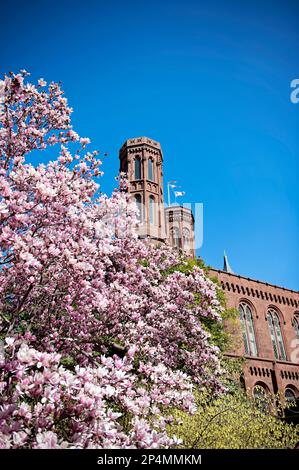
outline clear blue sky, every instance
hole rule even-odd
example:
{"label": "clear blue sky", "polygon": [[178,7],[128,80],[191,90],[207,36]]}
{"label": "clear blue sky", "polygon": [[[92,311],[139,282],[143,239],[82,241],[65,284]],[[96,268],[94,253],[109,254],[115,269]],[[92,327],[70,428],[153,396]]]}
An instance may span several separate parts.
{"label": "clear blue sky", "polygon": [[208,264],[221,268],[223,249],[227,250],[232,267],[236,273],[299,290],[299,204],[298,189],[299,159],[298,128],[299,106],[290,102],[290,81],[299,77],[299,1],[226,0],[122,1],[18,1],[1,4],[1,36],[0,73],[24,68],[31,72],[33,80],[41,76],[49,81],[61,81],[74,112],[73,117],[76,130],[92,139],[94,147],[110,154],[104,164],[103,191],[110,193],[118,170],[118,149],[127,138],[144,135],[161,142],[165,157],[164,180],[177,179],[186,193],[185,201],[204,202],[204,242],[200,254]]}

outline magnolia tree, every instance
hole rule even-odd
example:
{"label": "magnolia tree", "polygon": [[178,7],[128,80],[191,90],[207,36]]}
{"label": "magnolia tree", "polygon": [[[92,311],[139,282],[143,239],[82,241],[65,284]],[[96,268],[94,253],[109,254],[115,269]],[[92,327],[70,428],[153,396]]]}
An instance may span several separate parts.
{"label": "magnolia tree", "polygon": [[[198,267],[186,274],[175,268],[183,262],[177,253],[164,246],[157,249],[139,240],[136,235],[137,215],[136,208],[130,200],[123,180],[110,198],[100,193],[97,181],[101,174],[98,153],[85,150],[90,139],[80,137],[72,128],[70,119],[71,111],[59,85],[39,80],[36,86],[27,81],[27,72],[5,76],[0,85],[0,323],[3,352],[1,359],[0,446],[7,448],[112,448],[156,448],[177,445],[177,439],[166,431],[172,408],[195,412],[194,388],[205,387],[217,394],[222,390],[217,348],[212,346],[200,320],[204,317],[220,321],[221,308],[217,300],[215,286]],[[57,158],[47,164],[32,164],[39,153],[51,146],[57,146]]]}

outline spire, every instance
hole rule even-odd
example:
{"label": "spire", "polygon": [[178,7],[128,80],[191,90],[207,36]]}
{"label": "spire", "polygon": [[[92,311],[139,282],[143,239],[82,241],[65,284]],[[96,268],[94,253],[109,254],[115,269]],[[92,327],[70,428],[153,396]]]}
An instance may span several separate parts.
{"label": "spire", "polygon": [[223,271],[231,274],[235,274],[234,273],[231,267],[230,266],[226,252],[224,250],[224,256]]}

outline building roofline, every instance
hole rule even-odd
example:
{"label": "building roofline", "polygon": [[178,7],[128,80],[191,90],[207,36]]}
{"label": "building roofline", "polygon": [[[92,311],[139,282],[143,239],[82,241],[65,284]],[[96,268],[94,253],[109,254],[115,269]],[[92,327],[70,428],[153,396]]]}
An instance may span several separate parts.
{"label": "building roofline", "polygon": [[299,294],[299,291],[298,291],[281,286],[280,286],[263,281],[262,281],[244,276],[227,272],[217,268],[209,267],[210,272],[211,271],[214,271],[220,273],[222,273],[229,276],[234,277],[241,279],[245,279],[245,280],[254,282],[268,286],[277,288],[290,292],[297,294]]}
{"label": "building roofline", "polygon": [[127,139],[120,148],[119,153],[121,153],[125,148],[130,147],[136,147],[145,145],[160,151],[162,155],[162,153],[161,144],[157,141],[148,137],[144,136],[138,136],[140,137],[135,137]]}
{"label": "building roofline", "polygon": [[171,211],[175,214],[176,213],[183,213],[187,214],[192,217],[191,218],[194,225],[194,216],[191,208],[186,207],[176,204],[178,205],[172,205],[165,207],[164,205],[164,212],[165,216],[168,216]]}
{"label": "building roofline", "polygon": [[192,209],[188,207],[184,207],[183,205],[175,204],[176,205],[172,205],[165,207],[164,208],[165,211],[172,210],[180,209],[190,212],[192,212]]}

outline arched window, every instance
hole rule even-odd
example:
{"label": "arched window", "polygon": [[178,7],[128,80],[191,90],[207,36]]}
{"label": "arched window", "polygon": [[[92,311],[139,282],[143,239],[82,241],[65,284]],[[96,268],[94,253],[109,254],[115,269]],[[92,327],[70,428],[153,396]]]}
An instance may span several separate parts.
{"label": "arched window", "polygon": [[183,243],[184,247],[188,247],[190,240],[190,231],[189,229],[185,227],[182,232],[183,238]]}
{"label": "arched window", "polygon": [[299,315],[297,314],[296,313],[293,319],[292,324],[292,325],[295,331],[296,338],[299,339]]}
{"label": "arched window", "polygon": [[154,181],[154,167],[153,160],[150,158],[148,161],[148,179],[152,181]]}
{"label": "arched window", "polygon": [[269,391],[268,387],[263,383],[261,382],[257,382],[259,383],[256,383],[253,389],[253,397],[256,398],[260,398],[265,396]]}
{"label": "arched window", "polygon": [[140,194],[136,194],[135,197],[135,202],[137,206],[138,214],[138,219],[140,223],[142,220],[142,199]]}
{"label": "arched window", "polygon": [[149,216],[150,224],[154,224],[155,222],[155,200],[153,196],[150,196],[149,199]]}
{"label": "arched window", "polygon": [[288,403],[295,404],[296,402],[296,396],[294,391],[290,388],[286,388],[285,391],[285,398]]}
{"label": "arched window", "polygon": [[270,391],[268,387],[264,383],[260,382],[259,382],[257,383],[256,383],[253,389],[253,397],[256,402],[256,404],[260,409],[264,411],[269,410],[270,405],[271,401]]}
{"label": "arched window", "polygon": [[173,227],[171,230],[172,245],[175,247],[179,248],[180,246],[180,237],[179,228],[177,227]]}
{"label": "arched window", "polygon": [[134,166],[134,171],[135,179],[141,179],[141,158],[138,156],[135,157]]}
{"label": "arched window", "polygon": [[269,327],[275,359],[286,360],[286,355],[283,340],[280,324],[279,317],[276,311],[272,308],[270,308],[267,313],[267,319]]}
{"label": "arched window", "polygon": [[245,354],[252,356],[258,356],[254,329],[253,318],[252,312],[250,306],[245,302],[241,302],[239,306],[239,310],[240,318],[242,333],[244,344]]}

